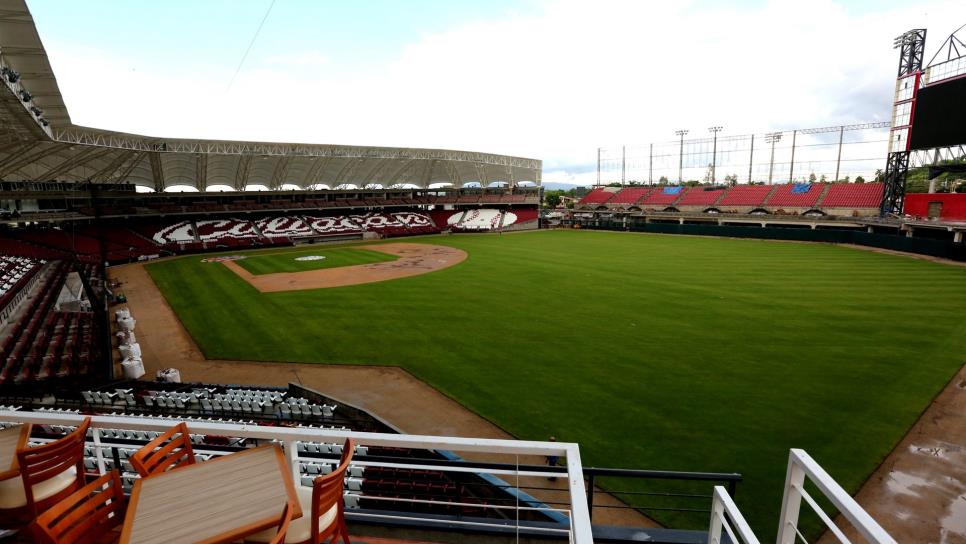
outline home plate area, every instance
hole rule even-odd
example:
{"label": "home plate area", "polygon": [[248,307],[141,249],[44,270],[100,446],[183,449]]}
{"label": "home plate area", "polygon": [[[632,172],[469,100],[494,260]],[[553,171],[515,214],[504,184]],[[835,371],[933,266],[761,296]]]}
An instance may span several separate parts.
{"label": "home plate area", "polygon": [[[399,257],[392,261],[306,271],[277,273],[256,275],[249,272],[233,261],[228,260],[221,263],[261,292],[275,292],[348,286],[388,280],[424,274],[453,266],[465,260],[468,256],[466,252],[460,249],[440,245],[413,243],[389,243],[363,246],[368,250],[381,252]],[[325,256],[306,256],[296,260],[317,260]]]}

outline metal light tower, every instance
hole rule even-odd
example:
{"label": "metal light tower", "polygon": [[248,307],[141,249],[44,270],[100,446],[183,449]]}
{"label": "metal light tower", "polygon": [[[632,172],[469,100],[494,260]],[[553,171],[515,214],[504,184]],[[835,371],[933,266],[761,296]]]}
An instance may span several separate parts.
{"label": "metal light tower", "polygon": [[774,156],[775,144],[782,139],[782,132],[773,132],[765,135],[765,142],[771,144],[771,153],[769,170],[768,183],[770,186],[772,183],[773,176]]}
{"label": "metal light tower", "polygon": [[918,90],[922,83],[923,67],[923,56],[927,29],[913,29],[896,38],[893,45],[900,50],[900,59],[895,90],[887,161],[884,177],[885,186],[882,200],[880,204],[880,216],[902,213],[911,151],[909,145],[909,138],[914,120]]}
{"label": "metal light tower", "polygon": [[713,132],[713,152],[712,165],[711,180],[712,184],[716,184],[716,151],[717,133],[722,130],[723,126],[714,126],[708,128],[709,132]]}
{"label": "metal light tower", "polygon": [[680,137],[679,164],[679,184],[683,184],[683,142],[684,136],[690,132],[686,129],[675,131],[674,133]]}

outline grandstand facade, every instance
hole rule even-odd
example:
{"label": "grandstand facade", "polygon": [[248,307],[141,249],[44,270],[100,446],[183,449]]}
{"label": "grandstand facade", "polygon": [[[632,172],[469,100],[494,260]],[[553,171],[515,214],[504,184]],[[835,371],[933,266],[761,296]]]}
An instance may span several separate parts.
{"label": "grandstand facade", "polygon": [[706,186],[610,187],[598,187],[586,195],[577,203],[576,210],[599,210],[685,212],[736,214],[780,214],[822,216],[872,217],[878,215],[878,206],[883,194],[883,183],[788,183],[771,185],[742,184],[731,186],[710,185]]}

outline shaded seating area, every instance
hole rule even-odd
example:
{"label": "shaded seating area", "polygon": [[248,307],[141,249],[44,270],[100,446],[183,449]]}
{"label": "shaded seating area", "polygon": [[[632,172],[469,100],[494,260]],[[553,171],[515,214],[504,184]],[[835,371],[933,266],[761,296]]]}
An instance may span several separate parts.
{"label": "shaded seating area", "polygon": [[[8,383],[23,383],[33,380],[57,377],[77,376],[87,374],[98,357],[96,344],[93,340],[95,332],[95,321],[92,311],[57,311],[57,302],[70,270],[69,265],[62,261],[52,261],[36,269],[34,276],[30,278],[30,292],[18,291],[15,296],[20,301],[15,313],[0,307],[10,324],[0,335],[0,385]],[[95,273],[91,265],[83,265],[78,272],[93,278]]]}

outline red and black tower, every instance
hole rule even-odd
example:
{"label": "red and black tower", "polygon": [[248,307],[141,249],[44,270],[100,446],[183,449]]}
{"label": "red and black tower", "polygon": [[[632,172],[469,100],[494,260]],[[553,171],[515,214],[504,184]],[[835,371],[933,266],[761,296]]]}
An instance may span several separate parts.
{"label": "red and black tower", "polygon": [[887,163],[884,178],[885,187],[880,208],[880,215],[898,214],[902,212],[911,151],[910,138],[914,119],[917,94],[922,81],[923,62],[926,34],[926,29],[914,29],[904,33],[895,39],[894,48],[900,49],[900,58],[894,100]]}

